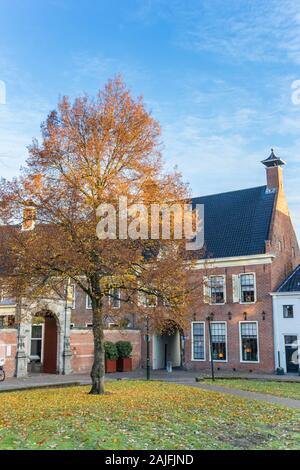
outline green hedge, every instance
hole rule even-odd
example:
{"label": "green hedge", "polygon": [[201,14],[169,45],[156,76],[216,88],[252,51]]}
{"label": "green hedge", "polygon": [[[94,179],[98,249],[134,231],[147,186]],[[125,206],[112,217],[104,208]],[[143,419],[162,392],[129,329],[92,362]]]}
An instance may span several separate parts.
{"label": "green hedge", "polygon": [[105,359],[109,360],[113,360],[118,359],[118,351],[115,343],[108,341],[104,343],[105,353]]}
{"label": "green hedge", "polygon": [[116,347],[118,352],[118,357],[121,359],[129,358],[132,352],[133,346],[132,348],[132,344],[128,341],[119,341],[116,343]]}

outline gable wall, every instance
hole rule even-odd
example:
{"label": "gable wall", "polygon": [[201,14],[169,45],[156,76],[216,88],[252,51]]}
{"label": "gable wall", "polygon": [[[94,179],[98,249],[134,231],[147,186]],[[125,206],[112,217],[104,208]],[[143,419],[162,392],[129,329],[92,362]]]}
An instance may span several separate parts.
{"label": "gable wall", "polygon": [[300,253],[297,239],[291,219],[284,193],[280,191],[276,199],[270,231],[270,240],[267,244],[266,250],[271,253],[275,254],[276,258],[272,264],[271,281],[271,291],[275,291],[278,287],[300,262]]}

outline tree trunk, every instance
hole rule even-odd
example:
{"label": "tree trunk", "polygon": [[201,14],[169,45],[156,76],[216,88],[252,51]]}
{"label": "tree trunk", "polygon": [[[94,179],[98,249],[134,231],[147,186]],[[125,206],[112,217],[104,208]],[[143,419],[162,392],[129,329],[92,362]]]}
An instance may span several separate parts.
{"label": "tree trunk", "polygon": [[94,347],[94,360],[91,372],[92,387],[89,394],[104,394],[105,392],[104,382],[105,378],[105,363],[104,340],[103,313],[102,308],[102,301],[97,301],[92,299],[93,309],[93,325]]}

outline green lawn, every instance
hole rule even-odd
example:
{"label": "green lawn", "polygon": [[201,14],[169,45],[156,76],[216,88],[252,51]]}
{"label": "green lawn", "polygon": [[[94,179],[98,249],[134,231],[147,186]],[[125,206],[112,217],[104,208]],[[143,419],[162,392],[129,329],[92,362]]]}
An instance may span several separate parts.
{"label": "green lawn", "polygon": [[[213,384],[223,386],[227,388],[231,388],[262,393],[280,397],[285,397],[300,400],[300,383],[290,383],[271,381],[256,380],[234,379],[216,379]],[[213,382],[210,380],[206,380],[202,382],[212,384]]]}
{"label": "green lawn", "polygon": [[77,387],[0,393],[0,449],[179,449],[300,449],[300,413],[292,409],[271,405],[264,402],[246,400],[231,396],[190,387],[159,382],[125,381],[107,382],[107,390],[110,394],[103,396],[92,396],[87,394],[88,387]]}

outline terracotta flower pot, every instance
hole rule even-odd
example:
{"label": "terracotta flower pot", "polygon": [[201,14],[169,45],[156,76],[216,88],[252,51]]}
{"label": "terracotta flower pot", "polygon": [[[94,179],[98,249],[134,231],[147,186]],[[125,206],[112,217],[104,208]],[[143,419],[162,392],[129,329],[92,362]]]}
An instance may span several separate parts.
{"label": "terracotta flower pot", "polygon": [[117,361],[117,370],[120,372],[128,372],[132,371],[132,358],[130,357],[131,358],[127,358],[119,359]]}
{"label": "terracotta flower pot", "polygon": [[105,372],[108,373],[112,373],[116,372],[117,368],[117,360],[112,360],[106,359],[105,362]]}

